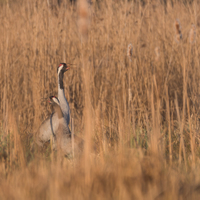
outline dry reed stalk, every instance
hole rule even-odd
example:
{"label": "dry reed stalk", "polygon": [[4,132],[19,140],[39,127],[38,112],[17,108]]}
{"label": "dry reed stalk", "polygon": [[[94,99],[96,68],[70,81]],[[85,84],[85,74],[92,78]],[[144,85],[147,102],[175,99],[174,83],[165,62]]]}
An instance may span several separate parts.
{"label": "dry reed stalk", "polygon": [[[182,135],[182,140],[183,150],[184,158],[186,169],[187,171],[187,165],[186,167],[187,162],[186,157],[185,149],[183,137],[183,133],[185,121],[186,110],[187,96],[187,77],[188,79],[187,75],[186,62],[184,54],[183,57],[183,65],[182,63],[183,69],[183,101],[182,116],[182,125],[181,123],[182,127],[181,125],[182,131],[181,129]],[[189,58],[190,60],[190,55]],[[183,52],[183,49],[182,50]]]}
{"label": "dry reed stalk", "polygon": [[[84,113],[85,121],[85,152],[85,168],[86,178],[85,180],[86,184],[89,184],[91,179],[90,168],[91,167],[90,164],[91,164],[90,161],[91,145],[92,126],[91,119],[92,119],[91,114],[91,109],[90,105],[87,105],[90,102],[86,103],[87,107],[86,105]],[[89,96],[85,98],[86,101],[90,101],[89,94],[89,92],[87,92],[86,96]],[[85,89],[88,90],[88,89],[89,88]],[[88,87],[87,85],[86,87]]]}
{"label": "dry reed stalk", "polygon": [[[179,153],[179,166],[181,166],[182,156],[182,151],[183,153],[185,165],[186,171],[187,169],[187,165],[186,154],[184,142],[183,137],[183,127],[184,129],[183,119],[181,122],[181,118],[179,110],[178,102],[177,93],[175,93],[175,104],[177,115],[179,126],[180,134],[180,138]],[[182,113],[182,117],[184,118],[184,113]]]}
{"label": "dry reed stalk", "polygon": [[124,124],[125,124],[124,119],[122,115],[122,111],[120,109],[119,103],[117,106],[118,110],[119,124],[118,122],[119,137],[118,145],[119,143],[118,147],[119,147],[118,149],[119,153],[122,153],[123,149],[123,141],[124,143],[123,138],[123,134],[126,135],[123,133],[126,133],[125,127]]}
{"label": "dry reed stalk", "polygon": [[35,113],[34,121],[34,125],[35,129],[33,131],[35,134],[38,129],[41,123],[40,118],[39,120],[39,116],[40,112],[39,112],[41,109],[40,105],[41,101],[40,90],[41,92],[41,79],[42,77],[39,69],[38,69],[34,71],[33,67],[30,71],[31,71],[32,75],[31,79],[33,80],[30,80],[34,83],[32,87],[32,92],[34,93],[33,102]]}
{"label": "dry reed stalk", "polygon": [[189,99],[187,96],[187,104],[188,118],[189,124],[190,134],[189,132],[190,136],[190,144],[192,156],[192,167],[194,170],[195,166],[195,152],[194,151],[195,147],[195,143],[193,143],[193,137],[191,124],[190,111]]}
{"label": "dry reed stalk", "polygon": [[91,165],[90,155],[91,153],[91,143],[92,131],[94,130],[93,125],[94,125],[93,120],[92,109],[91,98],[90,94],[91,96],[90,84],[92,79],[90,67],[91,69],[91,67],[87,61],[87,51],[85,51],[87,48],[86,44],[84,45],[82,45],[82,58],[81,56],[82,62],[82,69],[83,77],[85,92],[85,97],[84,95],[85,100],[84,117],[84,122],[85,128],[84,126],[85,140],[84,152],[85,172],[85,183],[88,184],[90,183],[91,179],[91,173],[90,175]]}
{"label": "dry reed stalk", "polygon": [[88,1],[86,0],[79,0],[78,3],[78,15],[79,19],[78,20],[79,30],[83,39],[83,40],[87,40],[88,36],[89,26],[90,21],[89,18],[89,8]]}
{"label": "dry reed stalk", "polygon": [[168,131],[169,147],[169,153],[170,167],[172,164],[172,143],[171,130],[171,126],[170,111],[169,101],[168,90],[168,86],[166,86],[166,100],[165,98],[166,104],[166,111],[167,119],[168,127]]}
{"label": "dry reed stalk", "polygon": [[104,146],[104,140],[102,139],[103,137],[102,138],[103,131],[101,119],[102,119],[101,112],[101,103],[99,100],[98,105],[95,111],[95,129],[97,132],[97,136],[98,144],[100,152],[104,152],[105,149],[103,148]]}
{"label": "dry reed stalk", "polygon": [[154,95],[153,84],[151,85],[150,96],[149,94],[150,98],[151,109],[152,123],[152,131],[150,141],[150,148],[152,153],[154,154],[158,154],[158,137],[156,127],[156,113],[154,105]]}
{"label": "dry reed stalk", "polygon": [[181,26],[179,19],[176,19],[175,22],[175,38],[176,42],[178,42],[179,43],[182,39]]}
{"label": "dry reed stalk", "polygon": [[72,145],[72,155],[74,159],[74,118],[72,118],[71,123],[71,127],[72,141],[71,139]]}
{"label": "dry reed stalk", "polygon": [[[130,109],[130,106],[131,106],[131,100],[132,100],[133,96],[132,96],[132,92],[130,86],[129,86],[129,89],[128,89],[128,103],[130,104],[128,105],[128,109]],[[130,81],[130,78],[129,81]],[[130,83],[130,82],[129,83]],[[129,111],[130,111],[130,110]]]}
{"label": "dry reed stalk", "polygon": [[[157,85],[155,74],[153,74],[152,86],[151,95],[151,109],[154,110],[152,116],[153,119],[153,117],[156,118],[151,120],[153,120],[153,128],[154,138],[154,142],[157,147],[157,150],[153,149],[155,150],[152,152],[156,153],[157,152],[159,154],[164,152],[164,148],[163,145],[159,144],[159,138],[162,142],[162,138],[160,138],[160,106],[160,102],[159,91]],[[156,99],[154,99],[153,95],[155,90],[156,97]],[[154,105],[154,103],[156,103],[156,109]],[[153,89],[154,87],[155,89],[154,91]]]}
{"label": "dry reed stalk", "polygon": [[[126,79],[126,73],[124,72],[122,76],[122,89],[123,97],[122,95],[123,101],[123,114],[125,115],[121,115],[124,117],[122,118],[124,120],[123,125],[123,130],[126,134],[125,133],[126,137],[123,137],[129,140],[130,138],[130,128],[128,133],[127,131],[127,129],[130,125],[129,120],[130,117],[129,112],[130,107],[128,107],[127,108],[127,98],[128,99],[128,105],[129,106],[130,106],[129,98],[130,98],[129,96],[127,97],[127,95],[129,95],[130,94],[128,93],[127,93],[127,89],[125,81]],[[129,80],[131,79],[128,79],[129,83],[128,84],[131,82]],[[123,143],[124,143],[123,139],[122,142]],[[119,120],[121,121],[123,120],[120,120],[120,117]],[[130,88],[129,85],[128,87]]]}
{"label": "dry reed stalk", "polygon": [[170,110],[171,108],[171,117],[170,115],[171,121],[170,120],[171,125],[171,131],[173,134],[174,130],[174,108],[175,110],[174,105],[174,101],[171,100],[170,104],[171,106]]}
{"label": "dry reed stalk", "polygon": [[[9,118],[8,122],[8,126],[11,137],[10,143],[11,142],[14,140],[14,149],[10,149],[10,158],[11,162],[17,162],[21,168],[22,170],[26,166],[26,162],[25,160],[23,148],[19,132],[18,131],[18,126],[14,114],[11,110],[12,109],[8,108],[9,112],[8,110],[9,115],[8,113]],[[10,147],[12,147],[12,144],[10,144]],[[11,138],[13,137],[14,137],[13,139]]]}
{"label": "dry reed stalk", "polygon": [[194,24],[193,23],[189,33],[189,40],[190,44],[194,44],[195,43],[196,35],[196,28]]}
{"label": "dry reed stalk", "polygon": [[160,57],[160,49],[161,48],[157,47],[155,49],[155,61],[158,61]]}
{"label": "dry reed stalk", "polygon": [[[131,141],[131,112],[132,114],[131,105],[132,96],[131,81],[131,73],[132,69],[130,68],[132,68],[131,64],[132,62],[131,58],[133,54],[133,47],[131,43],[129,43],[127,50],[127,55],[129,58],[129,62],[130,60],[127,70],[127,72],[126,72],[128,76],[128,108],[127,106],[128,113],[126,122],[127,122],[128,133],[129,133],[128,136],[128,141],[132,142]],[[126,91],[126,88],[125,89]]]}
{"label": "dry reed stalk", "polygon": [[156,135],[157,139],[158,153],[159,156],[163,156],[165,151],[165,139],[161,133],[160,131],[161,129],[160,125],[161,121],[160,117],[161,101],[159,97],[157,97],[156,104]]}
{"label": "dry reed stalk", "polygon": [[4,134],[5,135],[7,136],[8,134],[8,93],[7,95],[8,91],[8,79],[9,75],[8,70],[5,69],[8,68],[9,64],[8,62],[9,62],[8,58],[9,52],[9,39],[7,35],[6,40],[6,57],[4,58],[5,60],[4,67],[5,65],[4,72],[4,84],[3,89],[4,93],[3,91],[4,96],[3,101],[3,112],[4,122],[3,126],[5,131]]}

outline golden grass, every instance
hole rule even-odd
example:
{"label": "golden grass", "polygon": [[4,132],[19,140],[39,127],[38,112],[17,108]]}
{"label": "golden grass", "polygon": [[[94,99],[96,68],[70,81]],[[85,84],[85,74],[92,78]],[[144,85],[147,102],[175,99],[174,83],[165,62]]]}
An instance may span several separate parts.
{"label": "golden grass", "polygon": [[194,44],[195,43],[196,33],[196,28],[194,24],[192,24],[189,34],[189,40],[191,44]]}
{"label": "golden grass", "polygon": [[[59,7],[55,1],[37,1],[1,2],[0,23],[0,53],[0,111],[1,123],[0,146],[0,199],[158,199],[200,199],[200,175],[199,98],[199,82],[200,78],[198,29],[200,25],[199,6],[197,0],[190,4],[178,2],[164,4],[151,1],[144,3],[140,1],[95,1],[89,5],[86,0],[76,5],[66,1]],[[51,110],[46,100],[50,95],[57,95],[57,67],[60,62],[73,63],[72,67],[65,75],[65,92],[71,108],[71,115],[73,119],[74,133],[85,139],[84,155],[80,158],[70,159],[62,157],[60,153],[51,151],[51,144],[45,144],[44,148],[36,152],[32,152],[33,138],[43,120],[50,115]]]}

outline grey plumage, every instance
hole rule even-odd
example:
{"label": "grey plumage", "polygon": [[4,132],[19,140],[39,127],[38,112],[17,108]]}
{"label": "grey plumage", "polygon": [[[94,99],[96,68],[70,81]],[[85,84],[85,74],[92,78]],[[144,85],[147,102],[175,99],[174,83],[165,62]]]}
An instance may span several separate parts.
{"label": "grey plumage", "polygon": [[65,96],[64,90],[64,86],[63,82],[64,74],[68,69],[69,71],[69,67],[64,63],[62,63],[58,66],[57,70],[58,78],[58,97],[60,104],[61,109],[63,113],[64,117],[66,120],[68,125],[69,125],[70,119],[70,109],[69,105]]}
{"label": "grey plumage", "polygon": [[[45,120],[41,125],[36,136],[36,142],[39,146],[43,146],[44,143],[50,140],[51,136],[57,131],[59,122],[58,115],[57,113],[52,113],[52,115]],[[65,63],[61,63],[58,67],[57,69],[58,81],[58,98],[60,103],[60,107],[62,111],[65,121],[66,119],[67,125],[69,125],[70,117],[70,110],[69,105],[66,99],[64,91],[64,87],[63,80],[64,74],[69,68]]]}
{"label": "grey plumage", "polygon": [[[50,98],[50,102],[53,106],[55,113],[58,117],[58,127],[55,133],[55,140],[53,144],[53,148],[55,149],[60,148],[61,150],[66,156],[70,156],[72,153],[72,136],[67,124],[66,120],[65,120],[64,116],[60,107],[59,101],[56,97],[52,96]],[[83,148],[83,143],[84,143],[82,139],[75,135],[74,136],[74,151],[75,155],[79,154],[82,152]]]}

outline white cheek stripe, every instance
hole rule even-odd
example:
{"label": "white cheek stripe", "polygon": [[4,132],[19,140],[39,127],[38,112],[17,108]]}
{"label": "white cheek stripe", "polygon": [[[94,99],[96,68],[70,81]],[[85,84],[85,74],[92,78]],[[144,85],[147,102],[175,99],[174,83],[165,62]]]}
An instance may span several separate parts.
{"label": "white cheek stripe", "polygon": [[60,74],[61,69],[62,71],[63,65],[59,67],[58,70],[58,74]]}
{"label": "white cheek stripe", "polygon": [[60,105],[58,99],[54,97],[53,100],[56,104]]}

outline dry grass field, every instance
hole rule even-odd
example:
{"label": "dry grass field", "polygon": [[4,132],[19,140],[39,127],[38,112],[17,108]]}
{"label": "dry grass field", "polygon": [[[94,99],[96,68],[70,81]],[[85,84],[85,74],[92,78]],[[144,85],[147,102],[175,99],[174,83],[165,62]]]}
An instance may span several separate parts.
{"label": "dry grass field", "polygon": [[[0,0],[0,7],[0,129],[0,199],[20,200],[29,199],[50,199],[54,200],[67,199],[106,199],[167,200],[200,199],[200,107],[200,48],[200,42],[198,34],[200,26],[200,4],[198,0],[190,1],[179,0],[163,1],[122,0],[114,1],[109,0],[95,1],[89,5],[83,0],[73,4],[68,1],[62,1],[60,5],[50,0],[44,1],[40,0],[28,1]],[[85,140],[85,146],[83,154],[80,158],[69,159],[52,150],[50,142],[36,152],[32,150],[35,135],[42,121],[49,116],[52,111],[46,99],[51,95],[57,95],[57,66],[62,62],[73,64],[64,77],[65,93],[71,109],[71,116],[74,122],[74,133]]]}

